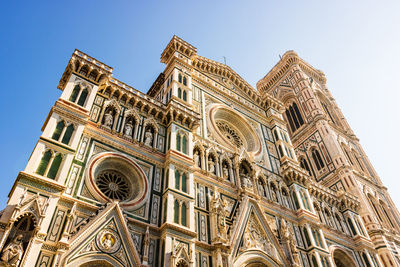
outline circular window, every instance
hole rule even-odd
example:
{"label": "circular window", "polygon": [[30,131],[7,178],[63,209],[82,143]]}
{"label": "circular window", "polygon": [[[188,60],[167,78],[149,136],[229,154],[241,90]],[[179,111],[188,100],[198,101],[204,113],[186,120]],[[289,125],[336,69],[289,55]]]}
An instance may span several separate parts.
{"label": "circular window", "polygon": [[118,200],[122,201],[128,199],[131,191],[130,189],[131,187],[126,177],[117,171],[113,170],[107,170],[100,173],[96,178],[96,184],[102,193],[103,193],[109,198],[114,200]]}
{"label": "circular window", "polygon": [[261,152],[261,144],[257,135],[253,129],[254,127],[251,126],[244,117],[235,111],[225,106],[218,104],[213,104],[209,109],[209,114],[208,127],[210,131],[217,140],[226,145],[239,150],[243,148],[249,152],[253,152],[257,153]]}
{"label": "circular window", "polygon": [[112,152],[102,152],[91,159],[85,178],[86,184],[89,190],[95,198],[102,202],[119,201],[122,207],[135,209],[144,204],[144,202],[148,193],[148,184],[146,176],[140,167],[131,159],[118,153]]}

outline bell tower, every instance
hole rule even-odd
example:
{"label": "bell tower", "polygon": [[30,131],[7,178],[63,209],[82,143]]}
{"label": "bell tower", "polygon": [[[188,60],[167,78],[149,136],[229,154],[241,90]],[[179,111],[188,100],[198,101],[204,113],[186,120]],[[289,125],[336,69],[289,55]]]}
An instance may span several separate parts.
{"label": "bell tower", "polygon": [[382,262],[386,262],[388,266],[394,266],[397,255],[385,233],[393,231],[399,233],[400,227],[399,213],[361,146],[358,139],[350,127],[332,95],[326,85],[326,78],[323,72],[314,68],[302,59],[293,51],[288,51],[266,76],[257,83],[257,87],[261,94],[270,95],[282,101],[285,107],[284,118],[287,124],[296,154],[302,168],[309,172],[315,181],[335,191],[345,191],[355,194],[359,199],[362,207],[360,213],[370,236],[378,250]]}

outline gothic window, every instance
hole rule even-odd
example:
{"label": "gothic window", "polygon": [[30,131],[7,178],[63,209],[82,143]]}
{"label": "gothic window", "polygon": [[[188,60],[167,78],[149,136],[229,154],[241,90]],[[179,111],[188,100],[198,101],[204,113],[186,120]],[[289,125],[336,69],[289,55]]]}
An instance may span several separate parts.
{"label": "gothic window", "polygon": [[299,193],[304,207],[308,210],[310,210],[310,208],[308,200],[305,192],[303,191],[305,190],[299,190]]}
{"label": "gothic window", "polygon": [[293,190],[292,195],[295,205],[296,210],[300,208],[299,202],[295,192]]}
{"label": "gothic window", "polygon": [[50,150],[46,150],[43,154],[42,158],[36,171],[36,173],[43,176],[47,176],[47,177],[52,179],[56,178],[59,169],[63,158],[61,153],[54,153]]}
{"label": "gothic window", "polygon": [[52,140],[53,139],[58,141],[65,126],[65,122],[62,120],[58,122],[56,126],[55,130],[52,136]]}
{"label": "gothic window", "polygon": [[47,169],[47,168],[52,156],[52,154],[51,150],[47,150],[43,155],[38,167],[36,173],[40,175],[44,175]]}
{"label": "gothic window", "polygon": [[[73,90],[70,96],[69,101],[73,102],[74,103],[77,101],[77,104],[81,106],[84,106],[86,99],[88,95],[88,89],[86,88],[82,90],[81,89],[80,85],[76,85]],[[78,99],[78,101],[76,100]]]}
{"label": "gothic window", "polygon": [[182,98],[182,92],[181,88],[178,88],[178,98]]}
{"label": "gothic window", "polygon": [[335,122],[335,120],[334,120],[332,115],[331,114],[327,105],[323,102],[322,103],[323,108],[328,115],[330,119],[334,124]]}
{"label": "gothic window", "polygon": [[175,188],[184,192],[187,193],[187,177],[186,173],[182,172],[179,172],[177,169],[175,172]]}
{"label": "gothic window", "polygon": [[183,85],[187,86],[187,79],[185,75],[183,78]]}
{"label": "gothic window", "polygon": [[367,267],[372,267],[370,262],[366,254],[363,252],[362,255],[363,261],[364,259],[365,265]]}
{"label": "gothic window", "polygon": [[347,222],[348,222],[350,228],[353,235],[354,237],[357,233],[353,224],[352,220],[349,218],[347,218]]}
{"label": "gothic window", "polygon": [[174,223],[180,224],[179,223],[179,204],[178,200],[175,200],[174,205]]}
{"label": "gothic window", "polygon": [[97,76],[98,74],[96,70],[93,70],[89,75],[89,77],[88,78],[94,81],[96,81]]}
{"label": "gothic window", "polygon": [[176,147],[177,151],[179,151],[185,154],[187,154],[187,138],[185,134],[177,133],[176,138]]}
{"label": "gothic window", "polygon": [[325,166],[321,156],[319,152],[319,151],[314,148],[313,148],[311,152],[312,157],[316,167],[317,167],[317,170],[321,170]]}
{"label": "gothic window", "polygon": [[57,174],[62,161],[62,156],[61,154],[57,154],[54,158],[51,165],[47,175],[47,177],[53,179],[55,178]]}
{"label": "gothic window", "polygon": [[334,217],[335,217],[337,226],[339,231],[344,232],[344,230],[342,224],[342,220],[339,214],[336,213]]}
{"label": "gothic window", "polygon": [[284,153],[281,145],[278,145],[278,148],[280,157],[283,157],[284,155]]}
{"label": "gothic window", "polygon": [[364,171],[363,165],[362,164],[359,159],[360,158],[358,154],[354,151],[353,152],[354,158],[355,158],[360,171]]}
{"label": "gothic window", "polygon": [[379,203],[382,211],[383,211],[383,215],[384,214],[387,221],[389,222],[390,226],[394,228],[395,227],[387,211],[387,206],[380,201]]}
{"label": "gothic window", "polygon": [[181,83],[182,83],[182,76],[179,72],[178,77],[178,82]]}
{"label": "gothic window", "polygon": [[321,256],[321,260],[323,267],[330,267],[328,260],[326,257]]}
{"label": "gothic window", "polygon": [[348,159],[351,165],[355,165],[354,164],[351,157],[346,148],[343,148],[344,152],[345,152],[346,156]]}
{"label": "gothic window", "polygon": [[88,70],[86,66],[84,66],[84,68],[83,66],[79,72],[81,75],[86,77],[88,73]]}
{"label": "gothic window", "polygon": [[358,228],[360,233],[363,235],[365,235],[364,231],[362,227],[362,225],[359,220],[360,219],[356,218],[354,219]]}
{"label": "gothic window", "polygon": [[376,205],[374,200],[371,195],[368,194],[368,198],[370,203],[374,210],[377,217],[378,217],[379,221],[383,222],[381,215]]}
{"label": "gothic window", "polygon": [[71,138],[74,131],[74,127],[73,124],[70,124],[67,128],[61,141],[63,143],[67,145],[69,144]]}
{"label": "gothic window", "polygon": [[88,91],[86,87],[81,93],[81,94],[77,103],[78,105],[83,106],[84,106],[88,93]]}
{"label": "gothic window", "polygon": [[187,94],[186,90],[183,91],[183,95],[182,99],[185,101],[187,101]]}
{"label": "gothic window", "polygon": [[70,96],[69,101],[74,102],[75,102],[77,98],[81,88],[80,87],[79,85],[76,85],[73,90]]}
{"label": "gothic window", "polygon": [[181,208],[181,223],[183,226],[187,226],[187,208],[185,203],[182,203]]}
{"label": "gothic window", "polygon": [[309,235],[306,227],[303,227],[303,231],[304,237],[306,241],[307,247],[311,246],[311,243]]}
{"label": "gothic window", "polygon": [[294,132],[304,124],[304,121],[301,114],[299,109],[296,103],[295,102],[287,108],[285,112],[285,113],[291,129],[293,133]]}
{"label": "gothic window", "polygon": [[311,229],[312,231],[312,232],[316,245],[322,248],[323,247],[322,240],[320,235],[319,230],[315,229]]}
{"label": "gothic window", "polygon": [[312,255],[312,259],[313,267],[319,267],[319,266],[316,259],[314,255]]}
{"label": "gothic window", "polygon": [[300,161],[300,166],[307,171],[308,171],[309,175],[312,175],[311,169],[306,159],[305,158],[301,158]]}

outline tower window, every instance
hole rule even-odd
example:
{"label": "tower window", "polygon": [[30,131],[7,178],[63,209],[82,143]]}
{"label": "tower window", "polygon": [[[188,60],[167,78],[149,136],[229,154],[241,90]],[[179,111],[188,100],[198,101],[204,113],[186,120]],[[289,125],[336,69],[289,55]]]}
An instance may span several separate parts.
{"label": "tower window", "polygon": [[187,138],[185,134],[177,133],[176,138],[176,150],[181,152],[185,154],[187,154],[188,149],[187,146]]}
{"label": "tower window", "polygon": [[304,123],[304,121],[301,114],[299,109],[296,103],[294,103],[288,107],[285,112],[285,113],[291,129],[293,133],[295,131],[302,126]]}
{"label": "tower window", "polygon": [[178,88],[178,98],[182,98],[182,92],[181,88]]}
{"label": "tower window", "polygon": [[187,86],[187,79],[185,75],[183,78],[183,85]]}
{"label": "tower window", "polygon": [[182,99],[185,101],[187,101],[187,94],[186,90],[183,91],[183,95]]}
{"label": "tower window", "polygon": [[315,164],[317,168],[317,170],[322,170],[320,169],[324,168],[324,163],[320,154],[318,150],[314,149],[312,151],[312,157]]}
{"label": "tower window", "polygon": [[47,150],[43,155],[38,167],[36,171],[36,173],[43,176],[47,176],[48,178],[55,179],[57,175],[59,169],[63,158],[61,153],[57,153],[57,154],[53,153],[51,150]]}
{"label": "tower window", "polygon": [[175,189],[180,190],[186,193],[187,193],[187,177],[186,173],[176,170],[175,173]]}
{"label": "tower window", "polygon": [[[80,85],[76,85],[73,90],[69,99],[69,101],[73,102],[74,103],[77,101],[77,104],[81,106],[84,106],[85,103],[88,95],[88,89],[86,88],[82,90],[81,89]],[[76,100],[78,99],[78,101]]]}

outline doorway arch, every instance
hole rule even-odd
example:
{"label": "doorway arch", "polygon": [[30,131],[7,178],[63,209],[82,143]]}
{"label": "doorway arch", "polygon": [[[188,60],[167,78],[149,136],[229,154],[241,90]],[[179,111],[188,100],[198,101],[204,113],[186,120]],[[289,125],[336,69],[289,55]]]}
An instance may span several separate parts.
{"label": "doorway arch", "polygon": [[238,257],[235,261],[233,267],[277,267],[282,265],[277,262],[277,261],[269,256],[264,252],[260,250],[247,250]]}
{"label": "doorway arch", "polygon": [[114,258],[107,254],[93,253],[94,254],[85,255],[81,257],[76,258],[66,265],[68,267],[124,267],[124,265],[122,264]]}
{"label": "doorway arch", "polygon": [[336,267],[356,267],[356,265],[353,259],[348,253],[343,250],[339,249],[335,249],[333,252],[333,260]]}

